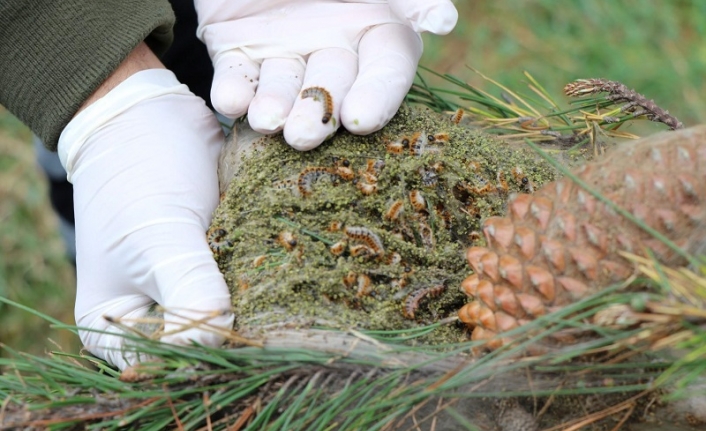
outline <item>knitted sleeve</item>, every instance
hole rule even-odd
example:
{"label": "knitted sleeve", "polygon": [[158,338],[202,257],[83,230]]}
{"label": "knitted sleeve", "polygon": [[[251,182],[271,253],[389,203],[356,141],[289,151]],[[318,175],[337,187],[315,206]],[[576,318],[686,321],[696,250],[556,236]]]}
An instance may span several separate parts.
{"label": "knitted sleeve", "polygon": [[0,4],[0,102],[38,135],[50,149],[55,150],[60,133],[86,98],[92,93],[143,39],[158,56],[169,47],[172,40],[173,12],[167,0],[3,0]]}

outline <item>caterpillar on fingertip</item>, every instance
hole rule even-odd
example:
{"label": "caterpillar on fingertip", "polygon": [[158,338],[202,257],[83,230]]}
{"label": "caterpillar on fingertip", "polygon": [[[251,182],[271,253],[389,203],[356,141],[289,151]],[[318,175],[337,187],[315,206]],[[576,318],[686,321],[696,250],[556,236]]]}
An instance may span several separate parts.
{"label": "caterpillar on fingertip", "polygon": [[316,101],[321,101],[323,105],[324,112],[321,122],[326,125],[330,120],[332,116],[333,112],[333,103],[332,98],[329,92],[325,89],[321,87],[315,86],[303,90],[301,93],[301,99],[312,98]]}

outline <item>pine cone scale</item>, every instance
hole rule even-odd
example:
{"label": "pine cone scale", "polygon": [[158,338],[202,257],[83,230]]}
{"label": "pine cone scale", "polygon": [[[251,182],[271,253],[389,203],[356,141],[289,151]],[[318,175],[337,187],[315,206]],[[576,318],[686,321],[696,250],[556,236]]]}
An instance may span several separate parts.
{"label": "pine cone scale", "polygon": [[[467,259],[474,273],[463,282],[462,288],[471,301],[459,311],[459,317],[473,329],[472,340],[490,340],[487,347],[494,348],[508,341],[502,333],[536,317],[575,302],[613,283],[624,281],[633,274],[634,268],[620,253],[627,252],[645,256],[652,254],[665,265],[684,265],[685,258],[566,177],[542,188],[532,195],[520,194],[510,200],[506,217],[493,217],[486,220],[482,228],[487,243],[485,247],[473,247],[467,251]],[[605,158],[579,168],[573,173],[592,188],[674,243],[690,251],[704,250],[706,240],[706,125],[662,134],[617,148]]]}

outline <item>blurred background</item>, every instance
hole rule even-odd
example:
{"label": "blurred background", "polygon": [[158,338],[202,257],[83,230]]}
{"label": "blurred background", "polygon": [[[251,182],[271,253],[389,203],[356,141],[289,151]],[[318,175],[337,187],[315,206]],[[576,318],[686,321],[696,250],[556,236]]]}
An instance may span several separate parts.
{"label": "blurred background", "polygon": [[[512,89],[525,89],[523,71],[528,71],[558,100],[566,100],[560,93],[565,84],[578,78],[604,78],[620,81],[644,94],[675,115],[687,126],[706,122],[706,79],[706,2],[699,0],[626,0],[619,2],[591,0],[560,1],[556,0],[459,1],[460,22],[454,32],[446,37],[425,36],[425,52],[421,64],[441,73],[451,74],[478,87],[497,93],[496,89],[468,68],[474,68]],[[73,324],[74,271],[65,254],[47,195],[46,182],[36,164],[29,130],[0,106],[0,295],[45,313],[68,324]],[[74,353],[79,347],[77,339],[67,331],[52,330],[47,322],[25,311],[0,303],[0,342],[16,350],[39,353],[60,348]]]}

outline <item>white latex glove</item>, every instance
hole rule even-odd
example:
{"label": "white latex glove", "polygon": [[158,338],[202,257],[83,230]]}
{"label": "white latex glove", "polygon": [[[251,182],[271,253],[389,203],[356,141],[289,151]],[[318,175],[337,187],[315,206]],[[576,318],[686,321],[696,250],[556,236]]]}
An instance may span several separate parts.
{"label": "white latex glove", "polygon": [[[412,84],[422,49],[420,33],[426,31],[446,35],[455,25],[459,15],[450,0],[195,0],[199,23],[198,35],[208,47],[215,69],[211,98],[216,111],[234,119],[247,113],[251,128],[262,133],[273,133],[284,129],[285,140],[295,149],[306,150],[316,147],[335,131],[341,124],[352,133],[367,134],[383,128],[396,112]],[[323,87],[330,93],[333,103],[332,117],[328,122],[323,119],[323,101],[300,97],[301,90],[311,87]]]}
{"label": "white latex glove", "polygon": [[[207,319],[212,328],[193,328],[163,337],[163,341],[182,344],[192,341],[211,346],[219,346],[225,338],[213,328],[231,329],[233,321],[229,291],[209,249],[205,233],[218,200],[217,161],[223,141],[222,131],[212,112],[166,69],[154,69],[136,73],[77,115],[64,130],[59,141],[59,156],[74,187],[76,224],[78,289],[75,311],[78,326],[117,333],[122,331],[108,322],[104,316],[120,319],[126,324],[143,316],[155,302],[165,307],[166,333],[181,328],[185,322],[171,312],[188,319]],[[90,352],[123,369],[140,359],[135,354],[121,351],[125,341],[122,337],[91,331],[79,331],[80,337]]]}

